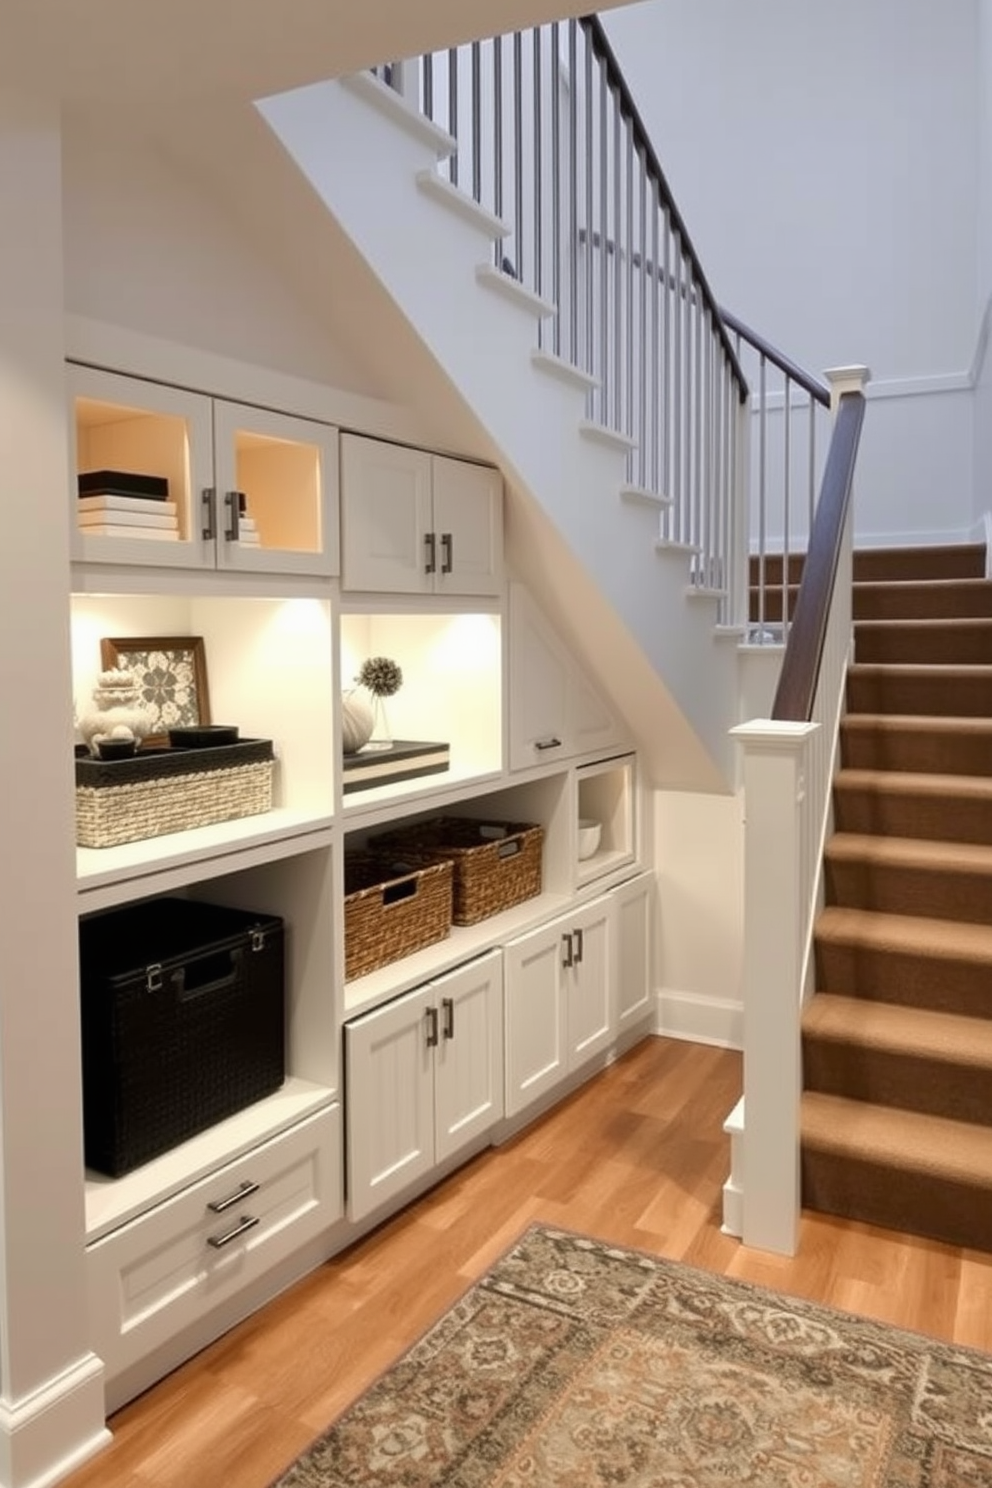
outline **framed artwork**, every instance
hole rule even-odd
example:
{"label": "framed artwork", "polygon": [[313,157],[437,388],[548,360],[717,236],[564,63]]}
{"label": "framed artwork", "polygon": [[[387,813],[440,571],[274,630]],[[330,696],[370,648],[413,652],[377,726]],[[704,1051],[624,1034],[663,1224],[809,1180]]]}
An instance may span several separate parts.
{"label": "framed artwork", "polygon": [[151,744],[167,744],[169,728],[209,724],[210,714],[204,639],[197,636],[160,637],[141,636],[126,638],[101,638],[101,660],[103,668],[126,667],[134,673],[141,701],[153,718],[152,729],[145,742]]}

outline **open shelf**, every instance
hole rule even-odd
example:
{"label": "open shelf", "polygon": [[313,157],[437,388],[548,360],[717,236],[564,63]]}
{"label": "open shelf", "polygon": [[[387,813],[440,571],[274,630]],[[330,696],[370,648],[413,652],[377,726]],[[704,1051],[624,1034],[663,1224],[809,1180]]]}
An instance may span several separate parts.
{"label": "open shelf", "polygon": [[[634,761],[631,755],[580,767],[576,772],[577,787],[575,828],[576,832],[576,884],[582,885],[602,877],[617,868],[634,860],[636,853],[634,834]],[[578,859],[578,823],[582,820],[593,820],[599,823],[601,830],[599,847],[588,859]]]}

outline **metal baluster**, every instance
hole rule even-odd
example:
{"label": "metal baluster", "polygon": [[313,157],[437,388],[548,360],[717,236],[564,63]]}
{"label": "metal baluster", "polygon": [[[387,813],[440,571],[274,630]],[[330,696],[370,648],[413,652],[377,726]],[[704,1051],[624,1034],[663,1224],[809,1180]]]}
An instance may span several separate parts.
{"label": "metal baluster", "polygon": [[481,43],[475,40],[471,47],[471,117],[472,139],[472,189],[474,201],[481,203],[482,197],[481,79]]}
{"label": "metal baluster", "polygon": [[653,268],[651,280],[651,323],[650,344],[651,392],[649,411],[651,432],[650,443],[650,488],[658,493],[662,492],[660,465],[661,459],[660,440],[662,405],[662,393],[659,299],[660,288],[659,235],[659,202],[657,181],[652,178],[650,188],[651,232],[651,255]]}
{"label": "metal baluster", "polygon": [[[648,282],[647,241],[647,176],[645,155],[638,149],[637,154],[640,185],[640,309],[637,323],[639,328],[640,343],[639,390],[639,425],[638,478],[641,486],[646,487],[648,483],[647,468],[648,435],[647,426],[647,357],[648,325],[647,304]],[[654,274],[653,262],[650,270]]]}
{"label": "metal baluster", "polygon": [[[503,76],[502,58],[503,36],[496,36],[493,40],[494,131],[494,209],[496,217],[501,218],[503,213],[504,172],[503,167]],[[496,268],[502,268],[505,252],[505,237],[495,242],[494,251]]]}
{"label": "metal baluster", "polygon": [[[569,172],[570,271],[569,294],[569,358],[572,365],[579,366],[578,341],[578,283],[579,261],[578,190],[578,102],[576,82],[577,72],[578,22],[572,18],[569,23]],[[592,226],[590,218],[586,232],[586,251],[591,271],[591,238]]]}
{"label": "metal baluster", "polygon": [[586,325],[585,330],[586,352],[585,370],[592,374],[594,370],[594,225],[593,186],[594,168],[593,52],[588,39],[583,32],[584,44],[585,110],[585,197],[586,214],[585,299]]}
{"label": "metal baluster", "polygon": [[518,30],[513,37],[513,53],[514,167],[514,207],[515,275],[522,283],[524,270],[523,169],[523,89],[522,34]]}
{"label": "metal baluster", "polygon": [[608,249],[609,237],[609,201],[607,80],[605,67],[600,62],[600,229],[599,240],[601,304],[600,308],[601,336],[599,352],[600,398],[600,421],[604,426],[609,424],[610,377],[609,300]]}
{"label": "metal baluster", "polygon": [[622,210],[621,134],[622,118],[618,96],[613,94],[614,232],[613,236],[614,266],[614,387],[612,427],[618,431],[623,430],[623,339],[622,335],[623,271],[621,232]]}
{"label": "metal baluster", "polygon": [[[457,141],[458,137],[458,56],[457,49],[452,48],[448,50],[448,73],[449,107],[448,131]],[[459,149],[457,147],[451,154],[449,166],[451,184],[458,185]]]}
{"label": "metal baluster", "polygon": [[[624,121],[626,157],[626,252],[627,256],[626,293],[626,360],[625,417],[621,428],[632,437],[636,433],[634,425],[635,405],[634,374],[635,360],[634,340],[635,336],[634,293],[635,274],[634,253],[634,174],[633,170],[634,150],[632,121],[628,118]],[[633,456],[628,454],[628,481],[633,479]]]}
{"label": "metal baluster", "polygon": [[[661,401],[662,407],[662,453],[660,493],[672,496],[674,492],[674,479],[672,469],[671,408],[674,382],[672,374],[672,308],[671,259],[672,239],[670,218],[666,207],[663,214],[664,246],[662,293],[663,343]],[[672,509],[670,505],[665,512],[665,537],[671,537]]]}
{"label": "metal baluster", "polygon": [[767,411],[766,402],[767,380],[767,365],[765,356],[761,353],[759,361],[759,390],[760,404],[759,427],[758,489],[759,497],[759,540],[758,567],[759,583],[758,624],[763,633],[765,625],[765,585],[766,503],[767,497],[766,474],[766,429]]}
{"label": "metal baluster", "polygon": [[782,597],[783,637],[787,630],[789,622],[789,565],[790,543],[790,502],[791,498],[790,481],[791,451],[791,378],[786,373],[784,385],[784,461],[783,484],[783,564]]}
{"label": "metal baluster", "polygon": [[[543,203],[542,199],[543,145],[541,79],[541,33],[539,27],[532,30],[533,101],[534,119],[533,126],[534,140],[534,289],[539,296],[543,287],[542,258],[543,233],[542,229]],[[544,326],[543,320],[538,326],[538,344],[543,346]]]}
{"label": "metal baluster", "polygon": [[[560,27],[556,20],[551,27],[551,152],[552,208],[552,296],[556,309],[553,326],[553,348],[556,355],[561,356],[562,295],[561,290],[561,193],[560,188],[561,172],[560,81]],[[573,240],[573,256],[577,245],[577,235]]]}
{"label": "metal baluster", "polygon": [[675,285],[669,289],[670,296],[674,294],[672,305],[674,328],[672,383],[673,400],[673,455],[672,459],[673,537],[675,541],[682,541],[683,530],[682,433],[682,371],[683,269],[681,235],[676,230],[673,235],[676,258]]}
{"label": "metal baluster", "polygon": [[809,435],[808,494],[808,518],[807,551],[813,528],[816,498],[815,489],[816,482],[815,463],[816,416],[817,406],[815,399],[810,394],[809,399],[810,418]]}
{"label": "metal baluster", "polygon": [[433,56],[430,52],[422,57],[423,112],[433,123],[434,119]]}

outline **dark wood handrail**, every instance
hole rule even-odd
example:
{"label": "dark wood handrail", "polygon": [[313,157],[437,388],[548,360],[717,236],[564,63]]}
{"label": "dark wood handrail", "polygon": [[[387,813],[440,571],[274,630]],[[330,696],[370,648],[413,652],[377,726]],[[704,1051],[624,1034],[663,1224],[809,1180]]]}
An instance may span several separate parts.
{"label": "dark wood handrail", "polygon": [[774,720],[808,722],[812,714],[842,538],[848,510],[866,401],[862,392],[849,392],[841,394],[796,604],[771,715]]}
{"label": "dark wood handrail", "polygon": [[748,385],[721,311],[716,301],[643,122],[602,24],[596,14],[581,16],[579,23],[587,33],[591,47],[605,68],[608,82],[618,99],[621,115],[630,118],[636,148],[643,154],[646,171],[657,184],[660,198],[673,225],[689,263],[703,299],[710,313],[731,367],[741,402],[747,401]]}
{"label": "dark wood handrail", "polygon": [[721,315],[728,330],[738,335],[789,378],[808,393],[815,401],[829,409],[831,398],[829,387],[778,350],[762,336],[729,311],[722,309]]}

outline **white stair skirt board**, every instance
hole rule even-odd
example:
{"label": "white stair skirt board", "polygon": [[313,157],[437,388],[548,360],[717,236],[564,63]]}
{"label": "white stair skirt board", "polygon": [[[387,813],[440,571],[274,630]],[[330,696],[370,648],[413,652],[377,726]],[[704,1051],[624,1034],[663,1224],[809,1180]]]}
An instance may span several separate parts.
{"label": "white stair skirt board", "polygon": [[370,72],[366,71],[344,77],[340,80],[342,84],[392,119],[409,134],[432,149],[439,160],[450,157],[457,151],[457,140],[449,133],[415,109],[394,89]]}
{"label": "white stair skirt board", "polygon": [[624,453],[628,452],[636,448],[636,441],[626,434],[590,420],[580,420],[579,431],[583,438],[609,447]]}
{"label": "white stair skirt board", "polygon": [[573,365],[570,361],[542,348],[535,348],[531,353],[531,361],[536,369],[582,391],[591,391],[597,389],[600,385],[599,379]]}
{"label": "white stair skirt board", "polygon": [[557,313],[555,305],[529,289],[509,274],[490,264],[481,264],[476,267],[475,275],[479,284],[503,296],[509,301],[539,320],[556,317]]}
{"label": "white stair skirt board", "polygon": [[702,550],[698,544],[686,543],[665,539],[659,539],[655,546],[658,553],[671,553],[689,556],[698,555]]}
{"label": "white stair skirt board", "polygon": [[673,497],[656,493],[647,488],[628,484],[621,488],[620,497],[623,502],[630,504],[639,504],[654,507],[660,510],[664,510],[673,504]]}
{"label": "white stair skirt board", "polygon": [[429,169],[418,172],[416,178],[418,187],[444,206],[478,229],[481,233],[494,242],[499,241],[511,235],[512,229],[509,225],[435,171]]}

